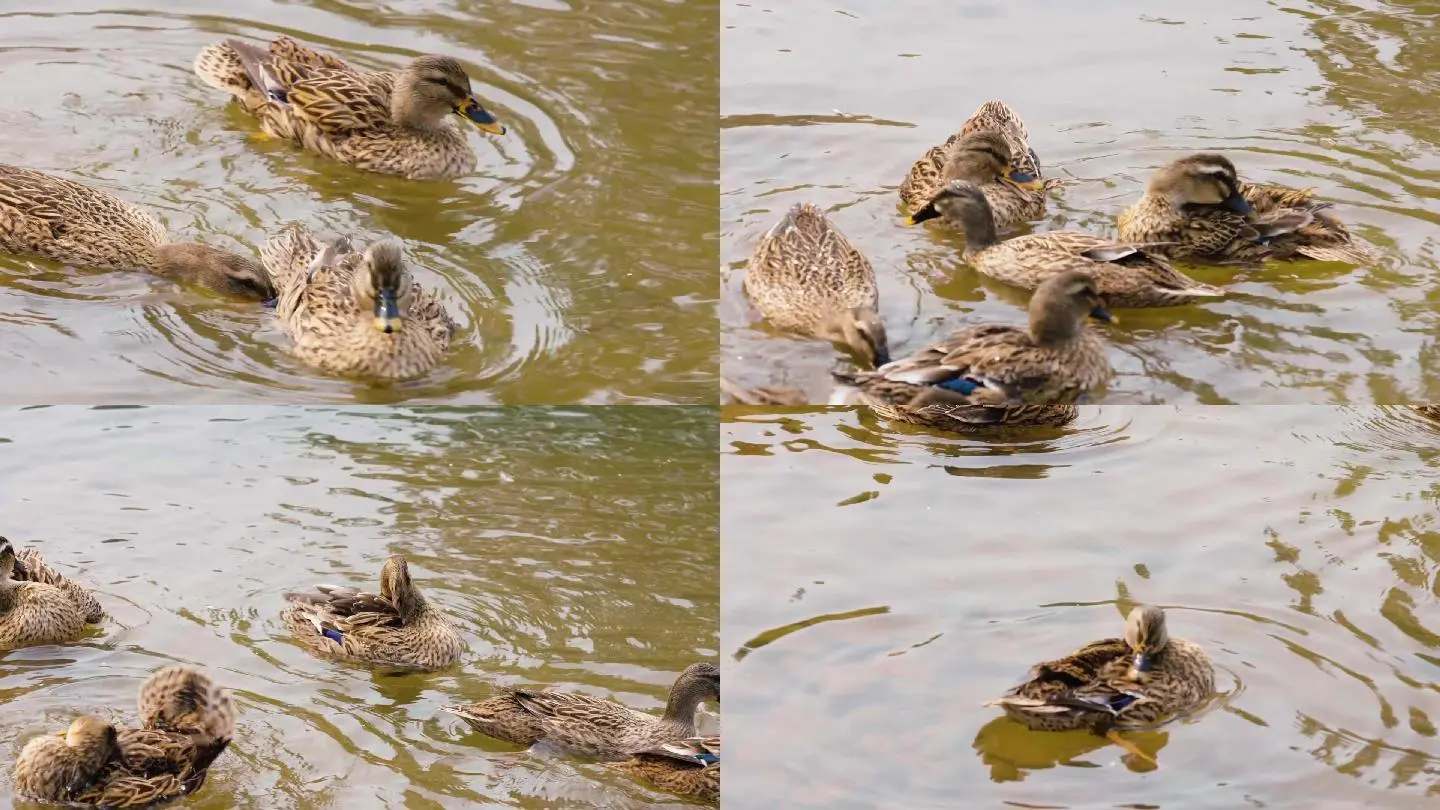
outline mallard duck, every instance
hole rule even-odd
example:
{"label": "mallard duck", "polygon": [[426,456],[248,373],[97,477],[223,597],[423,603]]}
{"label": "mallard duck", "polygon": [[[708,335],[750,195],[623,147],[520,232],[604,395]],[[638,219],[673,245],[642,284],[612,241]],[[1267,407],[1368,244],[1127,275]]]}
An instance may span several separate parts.
{"label": "mallard duck", "polygon": [[1062,658],[1041,663],[1032,668],[1025,681],[987,705],[1002,707],[1008,716],[1034,730],[1059,731],[1089,729],[1105,735],[1142,759],[1152,759],[1115,734],[1115,730],[1148,726],[1200,704],[1213,693],[1214,675],[1211,659],[1198,644],[1168,635],[1164,612],[1156,606],[1140,605],[1129,611],[1123,638],[1110,638],[1092,642]]}
{"label": "mallard duck", "polygon": [[489,134],[502,135],[506,129],[474,98],[470,78],[458,59],[432,55],[417,57],[400,72],[364,72],[353,69],[343,61],[281,35],[264,48],[234,39],[206,46],[197,57],[193,70],[210,86],[232,94],[248,113],[258,118],[264,133],[367,171],[424,180],[447,179],[470,173],[476,166],[476,157],[462,132],[448,117],[454,113]]}
{"label": "mallard duck", "polygon": [[961,430],[979,425],[1007,424],[1063,424],[1075,416],[1074,408],[1028,406],[1067,406],[1105,384],[1112,372],[1101,340],[1085,326],[1087,316],[1110,322],[1112,316],[1103,308],[1092,278],[1083,272],[1069,271],[1044,281],[1031,298],[1029,329],[1001,323],[972,326],[872,372],[834,371],[846,401],[833,404],[861,403],[886,418],[948,430]]}
{"label": "mallard duck", "polygon": [[25,798],[78,806],[113,808],[143,808],[194,793],[202,787],[211,764],[227,748],[235,729],[235,714],[231,696],[203,672],[188,666],[173,665],[154,672],[139,693],[140,728],[118,728],[94,716],[78,716],[64,734],[41,736],[26,743],[15,767],[15,788]]}
{"label": "mallard duck", "polygon": [[78,639],[86,633],[87,617],[99,606],[79,603],[72,590],[32,579],[30,571],[18,558],[15,549],[9,541],[0,536],[0,650],[67,643]]}
{"label": "mallard duck", "polygon": [[712,663],[695,663],[686,668],[673,684],[664,714],[660,718],[606,700],[582,694],[502,688],[496,696],[475,704],[447,706],[443,710],[460,716],[482,734],[522,746],[532,746],[542,740],[580,756],[603,760],[626,760],[638,751],[695,736],[695,711],[704,700],[720,700],[720,670]]}
{"label": "mallard duck", "polygon": [[439,299],[416,283],[405,263],[399,243],[387,240],[370,244],[363,253],[356,252],[346,237],[321,245],[305,228],[295,225],[261,247],[261,258],[277,290],[276,318],[292,342],[291,351],[298,359],[328,373],[390,381],[416,377],[433,369],[442,360],[457,326]]}
{"label": "mallard duck", "polygon": [[144,272],[237,298],[264,300],[274,296],[274,289],[258,261],[197,243],[171,242],[161,222],[145,210],[102,190],[22,167],[0,164],[0,251],[21,256],[33,256],[67,264],[105,269]]}
{"label": "mallard duck", "polygon": [[[933,147],[913,166],[900,187],[900,196],[907,209],[914,212],[926,207],[940,190],[954,180],[966,181],[980,188],[990,205],[997,228],[1006,230],[1021,222],[1039,218],[1045,213],[1046,189],[1060,185],[1059,181],[1042,181],[1038,158],[1028,144],[1028,131],[1019,116],[1002,101],[994,100],[985,103],[943,144]],[[961,228],[962,222],[941,217],[942,222]]]}
{"label": "mallard duck", "polygon": [[1415,410],[1423,416],[1433,420],[1440,420],[1440,405],[1432,404],[1422,405],[1413,406]]}
{"label": "mallard duck", "polygon": [[313,593],[288,593],[284,596],[291,604],[282,617],[304,645],[320,656],[348,661],[425,670],[442,669],[457,662],[464,648],[463,640],[443,612],[429,603],[411,579],[405,557],[396,553],[387,559],[382,569],[380,594],[360,591],[354,588],[320,584]]}
{"label": "mallard duck", "polygon": [[671,793],[714,801],[720,798],[720,782],[721,746],[719,735],[678,740],[636,752],[630,759],[606,765]]}
{"label": "mallard duck", "polygon": [[1154,172],[1141,199],[1118,217],[1119,239],[1156,244],[1151,250],[1176,259],[1191,259],[1224,262],[1256,262],[1268,259],[1290,259],[1301,258],[1361,264],[1371,261],[1371,253],[1355,241],[1342,221],[1331,211],[1331,204],[1315,198],[1313,191],[1241,181],[1231,161],[1220,154],[1202,153],[1180,158]]}
{"label": "mallard duck", "polygon": [[764,387],[746,388],[722,376],[721,383],[721,392],[726,404],[754,406],[802,406],[808,404],[808,397],[804,391],[795,388],[779,387]]}
{"label": "mallard duck", "polygon": [[764,235],[749,260],[743,288],[759,310],[774,326],[847,345],[865,365],[873,367],[888,361],[888,346],[883,323],[877,313],[878,293],[874,271],[868,259],[848,241],[819,208],[809,203],[798,203]]}
{"label": "mallard duck", "polygon": [[[41,583],[59,588],[67,594],[81,611],[87,624],[97,624],[104,620],[104,610],[97,598],[87,589],[50,567],[38,549],[28,548],[15,550],[15,562],[12,574],[13,580]],[[9,542],[0,536],[0,543]]]}
{"label": "mallard duck", "polygon": [[929,203],[909,218],[912,224],[942,215],[962,224],[966,235],[965,261],[982,274],[1025,289],[1034,289],[1044,280],[1064,271],[1081,270],[1091,274],[1106,305],[1117,308],[1172,306],[1190,304],[1203,299],[1224,296],[1222,289],[1193,280],[1173,268],[1150,244],[1118,243],[1087,233],[1072,231],[1050,231],[999,241],[988,201],[975,185],[956,180],[942,188]]}

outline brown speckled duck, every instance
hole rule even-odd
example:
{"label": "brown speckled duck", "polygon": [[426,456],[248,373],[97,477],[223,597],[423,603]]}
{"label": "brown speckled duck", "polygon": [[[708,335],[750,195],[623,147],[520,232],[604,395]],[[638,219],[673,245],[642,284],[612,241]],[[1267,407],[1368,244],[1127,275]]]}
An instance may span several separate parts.
{"label": "brown speckled duck", "polygon": [[611,767],[674,794],[717,802],[720,796],[721,741],[719,736],[706,736],[674,741],[636,752],[630,759],[606,764]]}
{"label": "brown speckled duck", "polygon": [[15,768],[15,787],[18,794],[34,800],[116,810],[149,807],[199,791],[211,765],[228,745],[235,731],[235,712],[230,695],[203,672],[192,667],[177,665],[159,669],[144,683],[139,694],[140,728],[117,728],[99,718],[85,715],[74,720],[65,735],[46,735],[30,740],[21,752]]}
{"label": "brown speckled duck", "polygon": [[710,663],[695,663],[686,668],[674,683],[664,714],[658,717],[606,700],[582,694],[503,688],[496,696],[478,703],[445,707],[444,711],[460,716],[482,734],[519,745],[531,746],[543,740],[572,753],[593,759],[618,761],[628,759],[636,752],[696,735],[695,717],[698,706],[706,700],[720,700],[720,668]]}
{"label": "brown speckled duck", "polygon": [[1092,275],[1098,291],[1108,306],[1117,308],[1175,306],[1223,296],[1225,291],[1184,276],[1148,244],[1114,242],[1088,233],[1073,231],[1047,231],[1000,241],[987,200],[975,185],[956,180],[945,187],[924,207],[911,216],[912,223],[943,215],[963,224],[966,236],[964,260],[985,276],[1026,289],[1034,289],[1046,279],[1067,271],[1080,270]]}
{"label": "brown speckled duck", "polygon": [[197,243],[171,241],[163,225],[149,212],[106,191],[22,167],[0,164],[0,251],[17,255],[32,256],[77,266],[148,273],[232,297],[259,301],[271,298],[275,293],[266,273],[256,260]]}
{"label": "brown speckled duck", "polygon": [[1317,199],[1312,191],[1242,181],[1230,159],[1215,153],[1199,153],[1175,160],[1154,172],[1141,199],[1121,214],[1117,223],[1120,240],[1156,244],[1150,250],[1172,258],[1224,262],[1252,262],[1303,258],[1358,264],[1369,262],[1373,257],[1363,245],[1357,244],[1342,221],[1334,214],[1331,204]]}
{"label": "brown speckled duck", "polygon": [[[980,188],[992,209],[997,229],[1006,230],[1022,222],[1039,218],[1044,214],[1047,188],[1059,185],[1058,181],[1042,181],[1038,158],[1030,147],[1028,130],[1015,111],[1001,101],[993,100],[984,103],[945,143],[931,148],[911,169],[900,188],[901,199],[908,210],[914,212],[924,208],[943,187],[956,180],[966,181]],[[963,224],[946,216],[936,220],[958,228]]]}
{"label": "brown speckled duck", "polygon": [[[103,611],[91,595],[72,582],[68,587],[43,581],[45,574],[31,571],[20,559],[12,544],[0,536],[0,650],[65,643],[77,640],[85,634],[88,624],[103,619]],[[43,560],[34,552],[33,556],[43,565]]]}
{"label": "brown speckled duck", "polygon": [[1029,328],[1006,324],[975,325],[871,372],[836,371],[834,375],[841,388],[835,404],[863,404],[888,419],[947,430],[959,430],[993,424],[1062,424],[1074,418],[1073,403],[1104,385],[1112,374],[1103,343],[1086,325],[1087,317],[1111,321],[1099,298],[1094,281],[1085,273],[1070,271],[1044,281],[1031,299]]}
{"label": "brown speckled duck", "polygon": [[415,59],[400,72],[365,72],[353,69],[343,61],[282,36],[262,47],[232,39],[205,47],[195,60],[194,71],[210,86],[231,94],[259,122],[264,133],[367,171],[427,180],[452,178],[472,172],[477,160],[466,138],[450,117],[455,115],[491,134],[504,134],[505,128],[475,99],[468,74],[457,59],[429,54]]}
{"label": "brown speckled duck", "polygon": [[293,226],[264,245],[260,254],[277,290],[276,318],[292,342],[291,352],[303,362],[329,373],[384,382],[420,377],[441,363],[457,326],[439,299],[417,283],[406,265],[400,245],[393,241],[374,242],[360,253],[343,237],[321,245],[304,227]]}
{"label": "brown speckled duck", "polygon": [[846,345],[867,368],[889,361],[885,328],[877,312],[878,292],[874,271],[868,259],[845,238],[819,208],[809,203],[798,203],[762,237],[747,266],[744,287],[753,304],[774,326]]}
{"label": "brown speckled duck", "polygon": [[387,559],[382,569],[380,594],[334,585],[317,585],[314,592],[285,594],[290,606],[282,616],[299,640],[316,655],[346,661],[422,670],[437,670],[457,663],[465,645],[446,615],[428,602],[411,578],[404,555],[394,554]]}
{"label": "brown speckled duck", "polygon": [[1164,612],[1156,606],[1142,605],[1132,609],[1127,618],[1124,637],[1094,641],[1061,658],[1034,666],[1024,682],[988,704],[1002,708],[1008,716],[1034,730],[1057,731],[1088,729],[1104,734],[1133,754],[1154,761],[1115,733],[1117,729],[1149,726],[1194,707],[1211,696],[1214,686],[1213,666],[1207,653],[1196,643],[1168,636]]}

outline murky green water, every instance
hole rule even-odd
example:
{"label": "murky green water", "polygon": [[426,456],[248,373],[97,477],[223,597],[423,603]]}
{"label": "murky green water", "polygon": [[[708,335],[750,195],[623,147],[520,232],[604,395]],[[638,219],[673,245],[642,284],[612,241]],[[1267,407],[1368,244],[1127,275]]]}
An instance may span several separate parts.
{"label": "murky green water", "polygon": [[[701,408],[411,410],[247,407],[100,409],[69,408],[0,411],[0,532],[22,545],[40,545],[56,565],[96,588],[111,615],[100,635],[81,644],[0,653],[1,802],[9,803],[13,757],[31,735],[64,727],[77,712],[132,719],[136,690],[146,674],[172,659],[202,663],[235,692],[239,706],[237,738],[187,808],[679,807],[683,804],[594,765],[530,753],[479,736],[439,706],[487,698],[492,683],[531,684],[611,696],[638,708],[659,711],[676,673],[695,660],[715,660],[718,640],[718,566],[715,411]],[[325,581],[374,587],[385,555],[405,552],[418,585],[455,620],[470,647],[459,668],[430,675],[385,675],[315,659],[290,640],[279,615],[283,591]]]}
{"label": "murky green water", "polygon": [[[283,336],[261,308],[231,305],[141,274],[80,271],[47,263],[0,258],[0,348],[8,402],[379,401],[542,403],[714,402],[718,11],[714,2],[488,3],[412,0],[396,3],[185,2],[131,9],[82,0],[55,3],[8,4],[0,12],[0,127],[6,132],[0,159],[94,183],[157,211],[175,236],[250,252],[287,220],[302,220],[320,232],[399,236],[420,282],[438,288],[462,329],[447,363],[420,382],[376,390],[324,377],[288,357]],[[424,51],[451,54],[467,64],[477,93],[511,130],[504,138],[470,135],[480,163],[475,175],[454,182],[419,183],[365,174],[281,144],[253,142],[254,123],[190,73],[194,55],[207,43],[230,35],[257,40],[284,33],[315,43],[366,69],[391,68]]]}
{"label": "murky green water", "polygon": [[1206,306],[1123,312],[1123,323],[1106,331],[1116,372],[1105,403],[1398,403],[1440,397],[1440,359],[1432,344],[1440,319],[1436,284],[1436,201],[1440,196],[1440,145],[1431,68],[1440,51],[1433,29],[1435,3],[1308,1],[1282,4],[1229,0],[1160,11],[1142,1],[1103,4],[902,2],[744,3],[727,0],[721,13],[727,57],[722,68],[722,263],[731,271],[722,296],[722,364],[727,375],[752,385],[780,382],[803,386],[824,403],[835,352],[823,343],[772,333],[749,310],[741,288],[744,263],[759,237],[794,203],[808,199],[832,212],[832,219],[871,260],[879,273],[882,309],[895,349],[904,352],[970,321],[1023,322],[1024,294],[985,280],[959,262],[964,239],[935,229],[904,227],[896,189],[914,160],[945,138],[987,98],[1004,98],[1024,116],[1048,174],[1072,183],[1055,194],[1038,229],[1069,228],[1114,234],[1114,217],[1139,195],[1153,168],[1193,150],[1223,150],[1249,177],[1317,189],[1384,258],[1368,268],[1319,263],[1198,269],[1195,277],[1230,289],[1229,298]]}
{"label": "murky green water", "polygon": [[[1439,794],[1440,580],[1440,427],[1405,409],[1299,407],[1088,407],[1073,428],[974,441],[896,430],[853,411],[730,414],[722,427],[723,626],[729,771],[727,807],[1038,807],[1057,808],[1416,807]],[[1121,631],[1120,602],[1149,601],[1166,607],[1171,633],[1206,645],[1216,663],[1218,697],[1195,717],[1132,737],[1159,762],[1153,770],[1092,735],[1031,733],[982,704],[1023,677],[1029,665]]]}

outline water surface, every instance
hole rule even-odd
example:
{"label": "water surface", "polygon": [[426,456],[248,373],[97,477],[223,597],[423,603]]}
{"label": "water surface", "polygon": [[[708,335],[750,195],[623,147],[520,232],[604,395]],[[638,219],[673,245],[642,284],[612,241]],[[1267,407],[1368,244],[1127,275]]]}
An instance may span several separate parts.
{"label": "water surface", "polygon": [[1123,311],[1121,324],[1105,330],[1117,375],[1103,401],[1121,403],[1404,403],[1440,397],[1440,359],[1432,344],[1440,319],[1435,252],[1440,153],[1432,67],[1440,52],[1433,30],[1434,3],[1225,0],[1158,13],[1151,4],[1130,0],[1095,6],[1061,3],[907,2],[747,3],[727,0],[722,11],[726,57],[722,69],[722,263],[730,271],[722,292],[722,362],[726,375],[751,385],[781,382],[806,388],[816,402],[825,402],[835,352],[828,345],[775,332],[759,321],[740,289],[744,264],[761,235],[793,204],[806,199],[831,212],[833,221],[875,264],[893,348],[901,353],[974,321],[1023,322],[1027,294],[981,277],[960,261],[964,238],[936,228],[904,226],[897,190],[912,162],[955,130],[985,99],[1003,98],[1024,117],[1048,176],[1067,180],[1034,230],[1075,229],[1113,235],[1115,215],[1137,199],[1155,166],[1201,149],[1223,151],[1250,178],[1316,189],[1382,258],[1365,268],[1318,262],[1193,269],[1195,278],[1227,287],[1230,297],[1204,306]]}
{"label": "water surface", "polygon": [[[969,440],[895,429],[852,411],[729,411],[722,427],[723,634],[729,769],[726,806],[858,808],[1042,807],[1055,808],[1417,807],[1440,794],[1440,693],[1440,519],[1440,426],[1403,409],[1305,407],[1116,407],[1086,408],[1074,427]],[[1021,679],[1030,665],[1122,631],[1124,610],[1138,600],[1164,606],[1171,634],[1203,643],[1216,662],[1218,695],[1190,718],[1130,736],[1159,763],[1155,769],[1089,733],[1033,733],[981,704]]]}
{"label": "water surface", "polygon": [[[537,403],[714,402],[715,258],[717,9],[713,2],[476,3],[465,0],[408,0],[402,3],[183,2],[131,9],[84,0],[52,3],[7,4],[0,14],[0,126],[6,133],[0,159],[104,187],[159,214],[174,236],[250,253],[287,221],[300,220],[323,234],[352,233],[361,242],[388,234],[401,239],[418,280],[438,290],[460,326],[456,347],[439,370],[403,386],[376,388],[326,377],[292,359],[270,315],[256,306],[235,306],[142,274],[88,271],[0,256],[0,360],[8,371],[4,402],[395,401]],[[291,35],[369,70],[394,69],[422,52],[448,53],[465,63],[477,94],[510,128],[498,139],[467,128],[480,165],[471,177],[429,184],[363,173],[281,143],[255,141],[256,123],[193,75],[190,65],[202,46],[227,36],[256,41]]]}
{"label": "water surface", "polygon": [[[238,734],[200,793],[182,805],[195,808],[679,807],[684,805],[599,766],[523,750],[479,736],[440,706],[487,698],[494,684],[529,684],[607,696],[658,713],[677,672],[696,660],[715,660],[718,640],[718,547],[714,410],[696,408],[490,409],[476,411],[241,407],[108,409],[52,408],[0,412],[0,532],[21,545],[38,545],[55,565],[96,588],[110,615],[101,633],[81,644],[1,652],[0,801],[9,807],[13,758],[32,735],[64,728],[77,712],[133,721],[136,690],[149,672],[173,660],[201,663],[236,694]],[[385,556],[407,554],[416,583],[457,625],[469,648],[459,666],[439,673],[394,675],[316,659],[295,644],[279,618],[283,592],[325,581],[374,588]]]}

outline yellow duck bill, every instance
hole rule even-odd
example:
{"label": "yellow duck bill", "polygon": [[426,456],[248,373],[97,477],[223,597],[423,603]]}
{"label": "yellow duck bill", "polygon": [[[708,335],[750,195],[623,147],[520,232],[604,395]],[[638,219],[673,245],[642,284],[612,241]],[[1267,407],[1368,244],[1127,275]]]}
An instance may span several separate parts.
{"label": "yellow duck bill", "polygon": [[491,113],[487,110],[472,96],[467,98],[456,108],[455,112],[474,124],[484,132],[495,135],[502,135],[506,133],[506,127]]}

